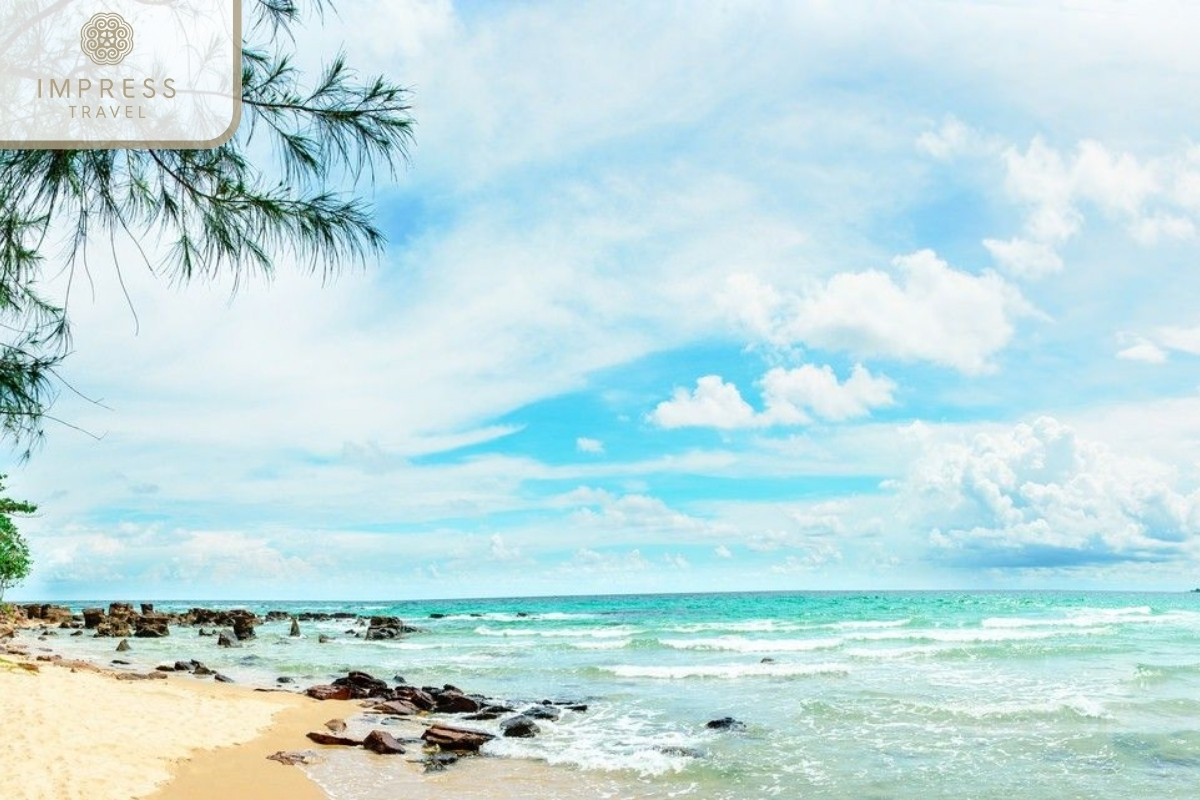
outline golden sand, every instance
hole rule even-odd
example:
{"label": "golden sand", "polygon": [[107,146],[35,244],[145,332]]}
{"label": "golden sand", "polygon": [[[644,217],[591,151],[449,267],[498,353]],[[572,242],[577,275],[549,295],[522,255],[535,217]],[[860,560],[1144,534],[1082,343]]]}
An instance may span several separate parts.
{"label": "golden sand", "polygon": [[321,702],[287,693],[256,693],[244,687],[207,683],[180,675],[161,680],[122,681],[105,672],[40,663],[37,673],[22,667],[19,656],[0,656],[0,772],[5,800],[126,800],[151,796],[165,800],[260,798],[264,800],[323,800],[324,795],[299,769],[265,759],[275,751],[315,749],[305,736],[308,730],[321,730],[323,721],[359,711],[355,703]]}

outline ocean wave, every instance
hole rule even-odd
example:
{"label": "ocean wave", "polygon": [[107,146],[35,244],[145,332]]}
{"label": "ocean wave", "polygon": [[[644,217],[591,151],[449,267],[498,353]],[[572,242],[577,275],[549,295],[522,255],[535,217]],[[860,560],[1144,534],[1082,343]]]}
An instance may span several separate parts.
{"label": "ocean wave", "polygon": [[[985,629],[963,628],[961,629],[918,629],[870,632],[845,635],[849,639],[868,641],[927,641],[953,643],[989,643],[1013,641],[1024,641],[1048,639],[1063,635],[1063,632],[1051,630],[1001,629]],[[1071,635],[1095,635],[1107,633],[1112,629],[1099,627],[1072,629]]]}
{"label": "ocean wave", "polygon": [[535,637],[558,638],[615,638],[628,637],[642,631],[630,626],[620,626],[601,628],[591,628],[555,629],[541,630],[526,628],[501,629],[484,626],[478,626],[474,631],[477,635],[493,637]]}
{"label": "ocean wave", "polygon": [[758,619],[733,622],[729,621],[722,622],[718,621],[681,624],[664,628],[664,632],[679,633],[700,633],[712,631],[722,631],[756,633],[787,632],[808,629],[815,627],[773,619]]}
{"label": "ocean wave", "polygon": [[840,638],[808,639],[750,639],[739,636],[726,636],[722,637],[697,639],[660,639],[660,644],[673,649],[719,651],[730,651],[748,653],[796,652],[836,648],[842,644],[844,640]]}
{"label": "ocean wave", "polygon": [[731,679],[747,677],[790,677],[826,675],[831,676],[843,676],[849,674],[849,669],[846,665],[834,663],[821,664],[767,663],[744,663],[709,665],[660,666],[652,665],[620,665],[600,668],[604,671],[623,678],[681,679],[692,678],[708,678]]}
{"label": "ocean wave", "polygon": [[631,645],[634,640],[627,638],[620,639],[604,639],[596,641],[587,641],[571,643],[572,648],[584,650],[616,650],[625,648]]}

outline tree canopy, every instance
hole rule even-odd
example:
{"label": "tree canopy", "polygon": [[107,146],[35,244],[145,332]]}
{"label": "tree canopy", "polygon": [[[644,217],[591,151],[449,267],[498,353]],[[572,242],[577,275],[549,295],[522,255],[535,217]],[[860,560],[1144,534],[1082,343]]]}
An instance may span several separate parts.
{"label": "tree canopy", "polygon": [[[28,514],[36,512],[37,507],[27,502],[14,500],[0,495],[0,601],[2,601],[6,590],[20,583],[29,573],[32,563],[28,546],[11,518],[15,514]],[[0,492],[4,492],[4,481],[7,476],[0,474]]]}
{"label": "tree canopy", "polygon": [[[372,204],[355,191],[361,180],[373,180],[380,169],[392,174],[407,161],[413,130],[408,90],[383,76],[361,77],[338,52],[310,82],[296,65],[292,51],[294,31],[306,11],[319,18],[333,11],[331,0],[246,0],[242,63],[243,122],[234,138],[216,149],[72,150],[0,150],[0,393],[0,436],[26,455],[43,436],[43,424],[56,397],[67,385],[58,369],[70,350],[69,287],[78,267],[87,272],[88,248],[102,245],[115,254],[119,240],[134,243],[146,268],[179,284],[230,275],[237,281],[252,274],[271,276],[277,261],[292,261],[325,277],[346,263],[360,262],[381,251],[385,238],[374,219]],[[47,276],[60,270],[67,272],[67,298],[48,297],[44,286]],[[57,260],[46,254],[47,242],[57,234],[67,237],[66,254]],[[147,253],[138,240],[161,242],[165,246]]]}

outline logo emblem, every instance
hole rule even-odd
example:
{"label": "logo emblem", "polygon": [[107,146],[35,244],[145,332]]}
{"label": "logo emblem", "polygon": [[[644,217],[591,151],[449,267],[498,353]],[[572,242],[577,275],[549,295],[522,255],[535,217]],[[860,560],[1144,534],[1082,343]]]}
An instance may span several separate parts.
{"label": "logo emblem", "polygon": [[81,50],[97,65],[118,65],[133,49],[133,30],[123,17],[115,13],[97,13],[81,28],[80,39]]}

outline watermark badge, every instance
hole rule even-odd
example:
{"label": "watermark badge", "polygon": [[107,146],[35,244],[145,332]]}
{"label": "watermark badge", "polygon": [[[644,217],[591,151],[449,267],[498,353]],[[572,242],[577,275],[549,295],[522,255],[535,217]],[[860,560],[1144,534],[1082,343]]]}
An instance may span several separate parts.
{"label": "watermark badge", "polygon": [[0,5],[0,147],[67,149],[108,148],[209,148],[219,146],[233,136],[241,116],[241,0],[1,0]]}

